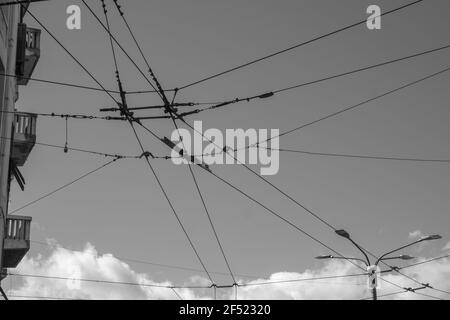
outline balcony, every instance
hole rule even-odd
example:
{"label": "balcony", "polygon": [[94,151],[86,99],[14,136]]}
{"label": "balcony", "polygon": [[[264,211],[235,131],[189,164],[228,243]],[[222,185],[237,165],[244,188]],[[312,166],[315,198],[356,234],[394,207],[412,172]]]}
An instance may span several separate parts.
{"label": "balcony", "polygon": [[14,116],[14,121],[13,125],[14,133],[12,149],[11,155],[11,159],[15,164],[17,166],[23,166],[35,144],[36,138],[36,121],[37,117],[35,114],[25,113],[16,113]]}
{"label": "balcony", "polygon": [[40,57],[40,40],[41,30],[33,28],[29,28],[24,24],[20,22],[18,29],[17,53],[16,64],[17,84],[26,86],[35,68]]}
{"label": "balcony", "polygon": [[8,215],[6,219],[6,226],[4,244],[3,268],[14,268],[18,265],[30,248],[30,237],[31,217],[19,216]]}

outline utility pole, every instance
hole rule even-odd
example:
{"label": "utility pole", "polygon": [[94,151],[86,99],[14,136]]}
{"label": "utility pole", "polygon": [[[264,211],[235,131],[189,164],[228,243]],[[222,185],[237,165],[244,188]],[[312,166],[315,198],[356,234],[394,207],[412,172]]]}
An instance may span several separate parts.
{"label": "utility pole", "polygon": [[[403,260],[409,260],[415,258],[408,255],[402,255],[398,256],[388,257],[387,256],[393,253],[421,242],[440,239],[443,238],[439,235],[432,235],[423,237],[413,242],[398,248],[390,251],[382,255],[377,259],[373,265],[365,251],[352,239],[347,231],[340,229],[342,230],[335,230],[336,234],[347,239],[364,255],[364,259],[351,257],[337,257],[330,255],[324,255],[316,257],[316,259],[338,259],[353,260],[358,261],[364,263],[367,269],[369,277],[369,285],[371,289],[372,293],[372,299],[377,301],[377,285],[378,265],[381,261],[388,260],[398,259]],[[415,289],[410,291],[417,290]]]}

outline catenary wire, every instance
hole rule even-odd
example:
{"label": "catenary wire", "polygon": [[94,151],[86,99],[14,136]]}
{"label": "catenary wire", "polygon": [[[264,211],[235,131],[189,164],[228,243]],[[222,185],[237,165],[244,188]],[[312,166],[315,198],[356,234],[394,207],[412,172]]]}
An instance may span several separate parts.
{"label": "catenary wire", "polygon": [[[161,85],[156,76],[150,65],[150,64],[136,38],[128,22],[125,17],[120,5],[118,4],[117,0],[114,1],[114,2],[118,11],[128,30],[133,39],[135,44],[139,51],[147,67],[149,72],[159,91],[164,104],[171,117],[176,129],[178,130],[178,128],[173,116],[173,115],[169,106],[170,104]],[[235,278],[231,270],[229,262],[225,254],[217,233],[213,223],[200,188],[190,165],[189,163],[189,168],[197,190],[210,223],[211,227],[213,231],[228,269],[232,278],[234,282],[236,282]],[[107,21],[107,31],[110,36],[111,42],[112,46],[112,35],[109,28],[109,24]],[[178,91],[175,91],[174,100],[177,92]],[[210,278],[211,282],[214,283],[212,279]],[[206,272],[206,269],[202,263],[202,264]],[[208,272],[206,273],[210,276]],[[200,262],[201,260],[199,256]]]}
{"label": "catenary wire", "polygon": [[81,0],[86,7],[107,33],[112,41],[116,44],[127,57],[128,59],[142,76],[157,93],[162,98],[161,94],[154,85],[140,68],[127,52],[123,47],[116,39],[112,34],[108,28],[100,19],[96,13],[93,10],[86,2],[85,0]]}
{"label": "catenary wire", "polygon": [[[249,96],[247,97],[230,99],[225,101],[213,103],[203,103],[206,104],[212,104],[212,106],[187,112],[185,114],[194,114],[209,110],[214,110],[218,108],[222,108],[229,105],[234,104],[241,102],[248,102],[252,101],[256,99],[266,99],[271,97],[277,94],[289,91],[295,89],[308,86],[319,83],[334,79],[380,67],[406,60],[425,55],[443,50],[450,48],[450,45],[446,45],[440,47],[429,50],[424,51],[403,57],[385,61],[383,62],[359,68],[349,71],[328,76],[315,80],[301,83],[299,84],[283,88],[266,92],[262,94]],[[184,114],[179,114],[182,116]]]}
{"label": "catenary wire", "polygon": [[[236,283],[236,279],[231,268],[230,263],[225,253],[224,249],[217,232],[207,206],[196,177],[192,169],[190,161],[188,164],[188,169],[190,173],[201,201],[206,214],[210,225],[215,237],[217,243],[220,249],[223,258],[225,262],[228,269],[230,275],[234,283]],[[175,119],[171,113],[173,123],[181,139],[180,131]],[[182,140],[183,149],[185,149],[184,143]]]}
{"label": "catenary wire", "polygon": [[[186,229],[172,203],[155,170],[149,160],[148,155],[145,155],[144,159],[145,159],[160,189],[168,203],[173,213],[188,241],[199,262],[207,275],[212,284],[214,282],[199,253],[189,235]],[[120,88],[121,86],[121,82],[117,62],[116,60],[112,33],[110,31],[109,21],[105,5],[103,0],[102,0],[104,12],[106,18],[107,24],[106,30],[109,36],[115,64],[117,79]],[[145,154],[145,150],[141,141],[134,126],[132,117],[128,112],[127,116],[130,125],[133,131],[135,137],[143,154]],[[87,4],[82,0],[84,4],[88,7],[100,23],[104,26],[97,16],[93,12]],[[123,108],[127,108],[123,100]],[[149,82],[154,89],[154,85]],[[117,44],[119,42],[115,41]]]}
{"label": "catenary wire", "polygon": [[[70,53],[69,51],[69,54],[73,57]],[[114,99],[112,96],[111,97]],[[58,43],[59,43],[59,42],[58,41]]]}
{"label": "catenary wire", "polygon": [[[273,53],[238,66],[229,69],[219,73],[212,75],[191,83],[179,87],[179,90],[185,89],[223,75],[231,72],[254,64],[259,62],[273,57],[295,49],[309,44],[328,37],[352,28],[366,23],[368,21],[365,19],[360,21],[325,34],[314,38],[304,42],[302,42],[287,48]],[[417,0],[391,10],[383,12],[380,16],[385,16],[422,2],[425,0]]]}
{"label": "catenary wire", "polygon": [[271,151],[277,151],[291,153],[296,153],[315,156],[337,157],[350,158],[362,159],[385,160],[403,161],[412,162],[427,162],[446,163],[450,163],[450,159],[429,159],[421,158],[403,157],[381,156],[362,155],[350,154],[329,153],[315,152],[308,151],[302,150],[297,150],[282,148],[270,148],[258,146],[261,148]]}
{"label": "catenary wire", "polygon": [[[118,10],[119,14],[122,18],[134,42],[140,53],[140,54],[144,61],[147,67],[147,69],[151,76],[160,94],[160,96],[165,104],[165,105],[169,105],[169,102],[165,93],[165,92],[162,87],[153,70],[150,65],[148,60],[146,57],[129,24],[120,5],[119,5],[117,0],[113,0],[117,10]],[[178,91],[178,89],[175,90]]]}

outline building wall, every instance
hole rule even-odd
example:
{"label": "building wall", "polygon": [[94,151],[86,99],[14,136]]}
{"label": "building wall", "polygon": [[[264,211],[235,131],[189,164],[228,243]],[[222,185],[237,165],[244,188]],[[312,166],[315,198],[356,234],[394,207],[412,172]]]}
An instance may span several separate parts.
{"label": "building wall", "polygon": [[[11,140],[13,118],[13,114],[0,112],[0,207],[0,267],[2,263],[1,253],[3,248],[4,230],[5,221],[8,208],[8,194],[9,164]],[[10,74],[15,75],[16,53],[17,27],[19,20],[19,9],[17,5],[5,6],[0,7],[0,73]],[[0,111],[14,111],[14,106],[16,94],[16,79],[13,77],[5,77],[0,75]],[[0,3],[10,1],[8,0],[0,0]]]}

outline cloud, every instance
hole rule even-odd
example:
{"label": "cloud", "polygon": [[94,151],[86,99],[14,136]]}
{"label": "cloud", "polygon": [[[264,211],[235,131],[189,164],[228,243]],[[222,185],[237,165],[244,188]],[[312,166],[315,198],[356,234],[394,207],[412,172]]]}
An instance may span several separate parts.
{"label": "cloud", "polygon": [[[10,294],[16,296],[45,296],[59,298],[86,299],[177,299],[172,289],[149,287],[148,284],[160,286],[172,286],[171,281],[155,282],[146,274],[141,274],[132,270],[129,265],[109,254],[99,255],[94,247],[88,243],[82,251],[71,251],[55,246],[50,254],[46,257],[39,255],[35,257],[25,257],[18,269],[10,272],[27,275],[38,275],[44,277],[23,277],[23,282],[19,287],[14,289]],[[75,279],[92,279],[104,281],[144,284],[145,285],[122,285],[80,281]],[[186,298],[199,299],[205,298],[188,291],[180,291]],[[46,279],[49,277],[69,278],[73,280]]]}
{"label": "cloud", "polygon": [[[31,277],[23,277],[21,281],[14,281],[15,286],[9,294],[13,296],[30,296],[83,299],[178,299],[173,291],[165,288],[156,288],[140,285],[124,285],[79,281],[75,279],[93,279],[107,281],[168,286],[175,285],[170,281],[159,282],[152,280],[151,274],[136,273],[129,265],[110,254],[99,255],[94,246],[88,243],[82,251],[70,251],[57,246],[46,256],[25,257],[17,270],[11,270],[12,273],[68,278],[76,280],[60,280]],[[330,260],[321,267],[314,270],[306,270],[302,272],[277,272],[264,279],[258,279],[247,282],[241,280],[237,282],[247,285],[238,288],[238,299],[358,299],[370,297],[371,293],[366,284],[367,279],[365,275],[356,277],[351,276],[339,278],[308,281],[299,281],[266,285],[257,285],[263,282],[284,281],[340,275],[351,275],[363,273],[363,271],[351,264],[341,260]],[[450,292],[450,258],[447,258],[405,269],[401,271],[423,283],[427,283]],[[177,293],[185,299],[212,299],[212,290],[177,289]],[[384,274],[382,278],[405,288],[419,286],[398,273]],[[185,280],[184,285],[203,285],[208,282],[203,276],[197,276]],[[402,290],[381,280],[380,295]],[[411,293],[385,297],[389,299],[426,299],[426,297]],[[234,299],[234,289],[217,289],[218,297],[225,299]],[[442,298],[449,298],[445,294],[429,289],[418,291]],[[420,262],[426,260],[421,258],[415,262]]]}
{"label": "cloud", "polygon": [[449,242],[441,249],[444,251],[450,250],[450,242]]}
{"label": "cloud", "polygon": [[422,232],[420,230],[416,230],[414,231],[409,233],[409,238],[412,239],[417,239],[423,236]]}

